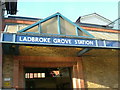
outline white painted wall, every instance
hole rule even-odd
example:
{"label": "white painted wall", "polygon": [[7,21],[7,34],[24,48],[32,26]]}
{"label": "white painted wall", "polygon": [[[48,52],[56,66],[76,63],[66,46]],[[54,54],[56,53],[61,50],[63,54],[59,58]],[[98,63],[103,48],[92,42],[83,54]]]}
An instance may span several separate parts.
{"label": "white painted wall", "polygon": [[112,22],[110,22],[110,21],[103,18],[95,14],[91,14],[91,15],[81,17],[80,21],[81,20],[80,22],[83,23],[93,24],[102,25],[107,25]]}

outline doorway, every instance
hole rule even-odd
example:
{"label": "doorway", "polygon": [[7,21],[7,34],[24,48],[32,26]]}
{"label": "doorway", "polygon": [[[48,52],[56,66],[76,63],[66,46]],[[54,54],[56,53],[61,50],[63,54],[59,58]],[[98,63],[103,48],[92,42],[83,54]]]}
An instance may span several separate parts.
{"label": "doorway", "polygon": [[29,90],[31,88],[35,88],[46,89],[53,88],[59,90],[59,89],[70,88],[68,89],[72,88],[72,81],[71,72],[71,68],[69,67],[63,67],[59,68],[25,68],[25,86],[27,90]]}

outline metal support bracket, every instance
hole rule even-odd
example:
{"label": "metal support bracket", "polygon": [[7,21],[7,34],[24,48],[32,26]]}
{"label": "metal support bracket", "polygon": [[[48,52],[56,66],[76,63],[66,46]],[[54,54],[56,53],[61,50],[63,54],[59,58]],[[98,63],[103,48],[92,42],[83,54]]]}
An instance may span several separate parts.
{"label": "metal support bracket", "polygon": [[79,56],[81,56],[87,52],[91,50],[91,48],[85,48],[79,52],[78,55]]}

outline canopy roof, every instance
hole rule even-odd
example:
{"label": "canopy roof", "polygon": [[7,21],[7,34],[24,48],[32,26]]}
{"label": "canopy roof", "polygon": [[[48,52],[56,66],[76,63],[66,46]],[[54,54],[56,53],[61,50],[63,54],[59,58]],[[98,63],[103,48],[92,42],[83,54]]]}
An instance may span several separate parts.
{"label": "canopy roof", "polygon": [[[26,45],[24,44],[31,45],[42,45],[47,46],[45,45],[52,46],[60,46],[75,47],[86,48],[82,53],[83,53],[91,49],[87,49],[89,48],[111,48],[120,49],[119,44],[120,46],[120,42],[115,40],[108,40],[104,38],[95,38],[97,37],[95,33],[91,33],[91,32],[84,29],[80,26],[74,23],[59,13],[56,13],[52,15],[31,25],[26,27],[21,30],[18,30],[17,33],[10,32],[12,33],[5,32],[1,34],[1,42],[4,43],[8,43],[21,44]],[[81,55],[81,53],[79,54]]]}
{"label": "canopy roof", "polygon": [[74,36],[86,38],[94,38],[94,36],[90,34],[90,33],[83,29],[79,26],[68,19],[61,14],[60,13],[56,13],[48,17],[33,24],[17,32],[20,33],[25,33],[40,34],[58,35],[73,36]]}

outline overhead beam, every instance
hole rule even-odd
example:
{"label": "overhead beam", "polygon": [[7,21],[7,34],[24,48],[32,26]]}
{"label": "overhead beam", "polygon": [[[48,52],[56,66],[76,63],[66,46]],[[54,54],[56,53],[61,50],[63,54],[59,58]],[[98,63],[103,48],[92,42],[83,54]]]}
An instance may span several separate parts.
{"label": "overhead beam", "polygon": [[68,62],[73,63],[71,62],[76,62],[78,57],[52,57],[48,56],[50,57],[38,56],[14,56],[14,58],[20,60],[22,62],[37,62],[35,63],[39,62],[43,63],[41,62],[66,62],[67,63]]}
{"label": "overhead beam", "polygon": [[39,63],[35,63],[37,62],[33,63],[35,62],[22,62],[22,65],[25,67],[31,67],[42,68],[40,67],[44,68],[42,67],[47,68],[51,68],[64,67],[71,67],[76,64],[78,63],[74,62],[50,62],[46,63],[48,62],[43,63],[45,62]]}
{"label": "overhead beam", "polygon": [[85,48],[79,52],[78,55],[79,56],[81,56],[87,52],[91,50],[91,48]]}

